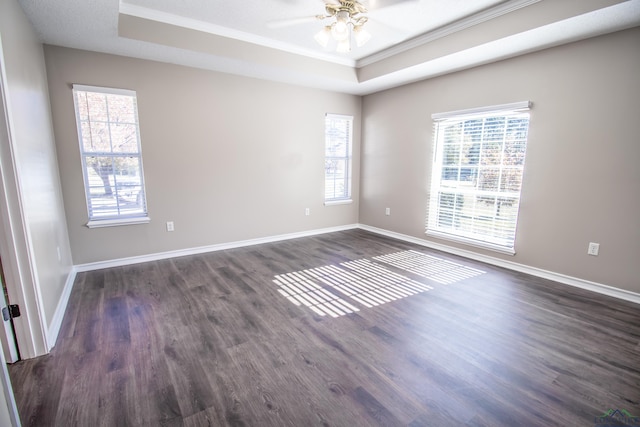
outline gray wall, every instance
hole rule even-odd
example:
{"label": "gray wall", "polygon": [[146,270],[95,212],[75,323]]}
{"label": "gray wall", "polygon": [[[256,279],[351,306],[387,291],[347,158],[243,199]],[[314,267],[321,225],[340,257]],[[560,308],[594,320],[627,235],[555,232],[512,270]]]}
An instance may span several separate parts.
{"label": "gray wall", "polygon": [[[424,226],[428,198],[432,134],[431,113],[525,100],[534,102],[515,255],[511,257],[448,242],[436,242],[639,293],[640,233],[636,218],[640,205],[640,169],[635,165],[640,157],[634,125],[640,105],[640,90],[636,75],[640,65],[640,29],[633,29],[539,52],[375,94],[362,98],[171,65],[56,47],[44,47],[69,232],[75,264],[80,264],[343,225],[357,222],[425,239]],[[87,221],[71,90],[72,83],[119,87],[137,90],[151,224],[88,230]],[[355,115],[357,130],[362,117],[362,148],[354,163],[357,174],[361,163],[360,188],[355,184],[353,205],[324,207],[322,203],[323,115],[327,112]],[[601,244],[599,257],[590,257],[585,253],[590,240]],[[176,232],[165,232],[165,221],[175,221]],[[355,153],[360,149],[360,133],[355,133]],[[392,216],[384,216],[384,207],[392,207]],[[304,217],[304,207],[311,207],[312,216]]]}
{"label": "gray wall", "polygon": [[[7,191],[16,241],[12,249],[16,249],[21,277],[14,273],[12,279],[22,282],[26,307],[32,322],[43,313],[45,328],[49,328],[61,300],[65,284],[72,266],[72,262],[57,164],[42,46],[16,1],[4,0],[0,4],[0,30],[2,38],[3,61],[6,72],[6,83],[5,90],[10,146],[2,148],[3,173],[5,184],[13,187]],[[46,351],[38,343],[26,345],[20,341],[23,357],[32,357]],[[18,340],[30,340],[18,332]],[[15,319],[19,323],[28,321],[24,317]]]}
{"label": "gray wall", "polygon": [[[358,181],[354,182],[353,204],[324,207],[324,113],[346,114],[355,116],[354,151],[354,173],[359,175],[361,97],[310,89],[167,64],[45,45],[45,51],[58,155],[74,263],[81,264],[197,247],[351,224],[358,221]],[[130,89],[137,91],[142,148],[150,220],[149,224],[93,229],[86,228],[87,216],[71,87],[72,83]],[[175,232],[166,232],[166,221],[175,221]],[[307,207],[311,208],[311,216],[303,215]]]}
{"label": "gray wall", "polygon": [[[559,273],[640,293],[640,145],[638,141],[638,124],[640,108],[640,29],[636,28],[487,65],[367,96],[363,100],[363,132],[360,213],[359,218],[361,223]],[[432,113],[449,111],[526,100],[532,101],[530,131],[516,243],[517,255],[510,257],[428,237],[424,234],[426,211],[429,196],[432,149]],[[600,243],[600,256],[588,256],[586,252],[589,241]],[[391,207],[392,216],[384,216],[385,207]]]}

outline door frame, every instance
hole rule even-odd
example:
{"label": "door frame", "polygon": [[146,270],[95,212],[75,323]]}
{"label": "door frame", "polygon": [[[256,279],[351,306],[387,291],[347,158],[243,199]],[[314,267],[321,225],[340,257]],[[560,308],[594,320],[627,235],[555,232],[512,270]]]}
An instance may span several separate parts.
{"label": "door frame", "polygon": [[[16,179],[13,167],[13,157],[10,144],[11,144],[5,89],[6,83],[6,74],[4,66],[4,54],[2,48],[2,40],[0,35],[0,236],[0,256],[5,262],[4,278],[8,293],[15,292],[17,287],[22,288],[22,282],[18,281],[10,288],[8,280],[13,281],[20,278],[20,268],[18,258],[18,247],[15,243],[15,229],[16,225],[10,210],[12,204],[8,198],[8,194],[15,194],[15,202],[19,204],[17,183],[12,181],[10,184],[5,177],[8,173],[6,164],[11,163],[12,178]],[[20,427],[21,423],[6,363],[5,352],[12,358],[17,358],[17,349],[14,342],[19,338],[14,334],[9,322],[3,322],[4,326],[0,332],[0,393],[0,424],[15,427]],[[6,304],[3,291],[0,302]],[[9,161],[7,157],[7,150],[11,156]],[[26,331],[26,335],[31,336],[30,330]],[[21,217],[19,222],[23,224]],[[15,356],[12,354],[15,348]]]}
{"label": "door frame", "polygon": [[[22,313],[20,317],[13,319],[15,335],[22,357],[31,358],[48,353],[50,349],[37,279],[35,275],[35,260],[33,255],[30,234],[25,222],[19,176],[15,150],[15,140],[12,134],[10,103],[10,95],[7,91],[7,78],[2,38],[0,33],[0,257],[3,263],[7,291],[11,304],[19,304]],[[10,342],[13,338],[2,338],[1,342]],[[0,334],[5,335],[4,328],[0,328]]]}
{"label": "door frame", "polygon": [[[0,342],[2,346],[3,353],[6,363],[12,363],[17,362],[20,358],[19,351],[16,344],[15,334],[11,319],[6,320],[2,317],[1,321],[4,329],[0,334]],[[9,305],[6,299],[4,290],[5,286],[4,274],[1,270],[2,268],[1,257],[0,260],[0,308],[5,307]],[[1,313],[0,316],[4,316]]]}
{"label": "door frame", "polygon": [[[20,419],[8,371],[6,362],[4,356],[4,352],[0,350],[0,425],[4,425],[14,427],[20,427],[21,425]],[[0,346],[3,346],[1,342]]]}

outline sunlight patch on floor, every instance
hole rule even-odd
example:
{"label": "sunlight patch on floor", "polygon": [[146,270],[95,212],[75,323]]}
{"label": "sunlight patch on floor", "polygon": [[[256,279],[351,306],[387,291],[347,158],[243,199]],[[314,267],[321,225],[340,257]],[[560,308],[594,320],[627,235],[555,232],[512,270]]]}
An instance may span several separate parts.
{"label": "sunlight patch on floor", "polygon": [[[284,296],[295,305],[308,307],[319,315],[337,317],[358,311],[360,309],[345,299],[352,300],[354,304],[360,304],[368,308],[373,307],[423,292],[433,289],[431,286],[423,284],[391,271],[379,264],[364,259],[342,263],[338,266],[331,265],[274,276],[273,282],[278,285],[278,292]],[[344,299],[335,294],[341,294]]]}
{"label": "sunlight patch on floor", "polygon": [[333,269],[340,270],[333,266],[327,266],[318,268],[283,274],[275,276],[273,282],[279,286],[278,292],[284,296],[291,302],[298,306],[303,305],[308,307],[320,316],[330,315],[332,317],[337,317],[358,311],[359,309],[336,295],[324,287],[320,284],[319,277],[334,273]]}
{"label": "sunlight patch on floor", "polygon": [[373,263],[368,260],[364,259],[343,263],[340,265],[348,269],[348,277],[352,280],[340,284],[334,285],[339,291],[359,302],[367,307],[372,307],[433,289],[432,287],[410,279],[406,277],[391,271],[379,264]]}
{"label": "sunlight patch on floor", "polygon": [[442,259],[434,256],[428,255],[412,250],[408,250],[381,256],[374,257],[373,260],[385,263],[428,279],[443,284],[451,284],[466,279],[485,274],[485,272],[480,270]]}

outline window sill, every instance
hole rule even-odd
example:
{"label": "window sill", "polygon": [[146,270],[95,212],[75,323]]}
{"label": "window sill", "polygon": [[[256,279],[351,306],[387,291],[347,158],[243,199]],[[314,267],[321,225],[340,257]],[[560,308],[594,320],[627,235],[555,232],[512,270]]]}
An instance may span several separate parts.
{"label": "window sill", "polygon": [[341,205],[354,203],[352,199],[343,199],[341,200],[337,200],[325,201],[324,204],[326,206]]}
{"label": "window sill", "polygon": [[89,228],[97,228],[110,227],[132,225],[150,223],[150,217],[133,217],[131,218],[127,218],[96,220],[91,220],[85,225]]}
{"label": "window sill", "polygon": [[484,242],[477,240],[460,236],[457,236],[450,234],[433,230],[427,230],[424,234],[431,236],[441,239],[464,244],[487,250],[488,250],[512,256],[516,255],[515,249],[502,246],[488,242]]}

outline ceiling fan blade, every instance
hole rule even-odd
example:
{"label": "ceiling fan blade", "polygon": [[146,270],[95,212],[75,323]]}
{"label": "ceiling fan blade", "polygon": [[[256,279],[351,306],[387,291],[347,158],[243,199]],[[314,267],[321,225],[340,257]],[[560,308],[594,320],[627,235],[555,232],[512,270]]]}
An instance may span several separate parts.
{"label": "ceiling fan blade", "polygon": [[273,29],[288,27],[311,22],[315,22],[324,18],[322,15],[313,15],[315,16],[310,16],[295,18],[286,19],[278,20],[271,21],[267,23],[267,27]]}

